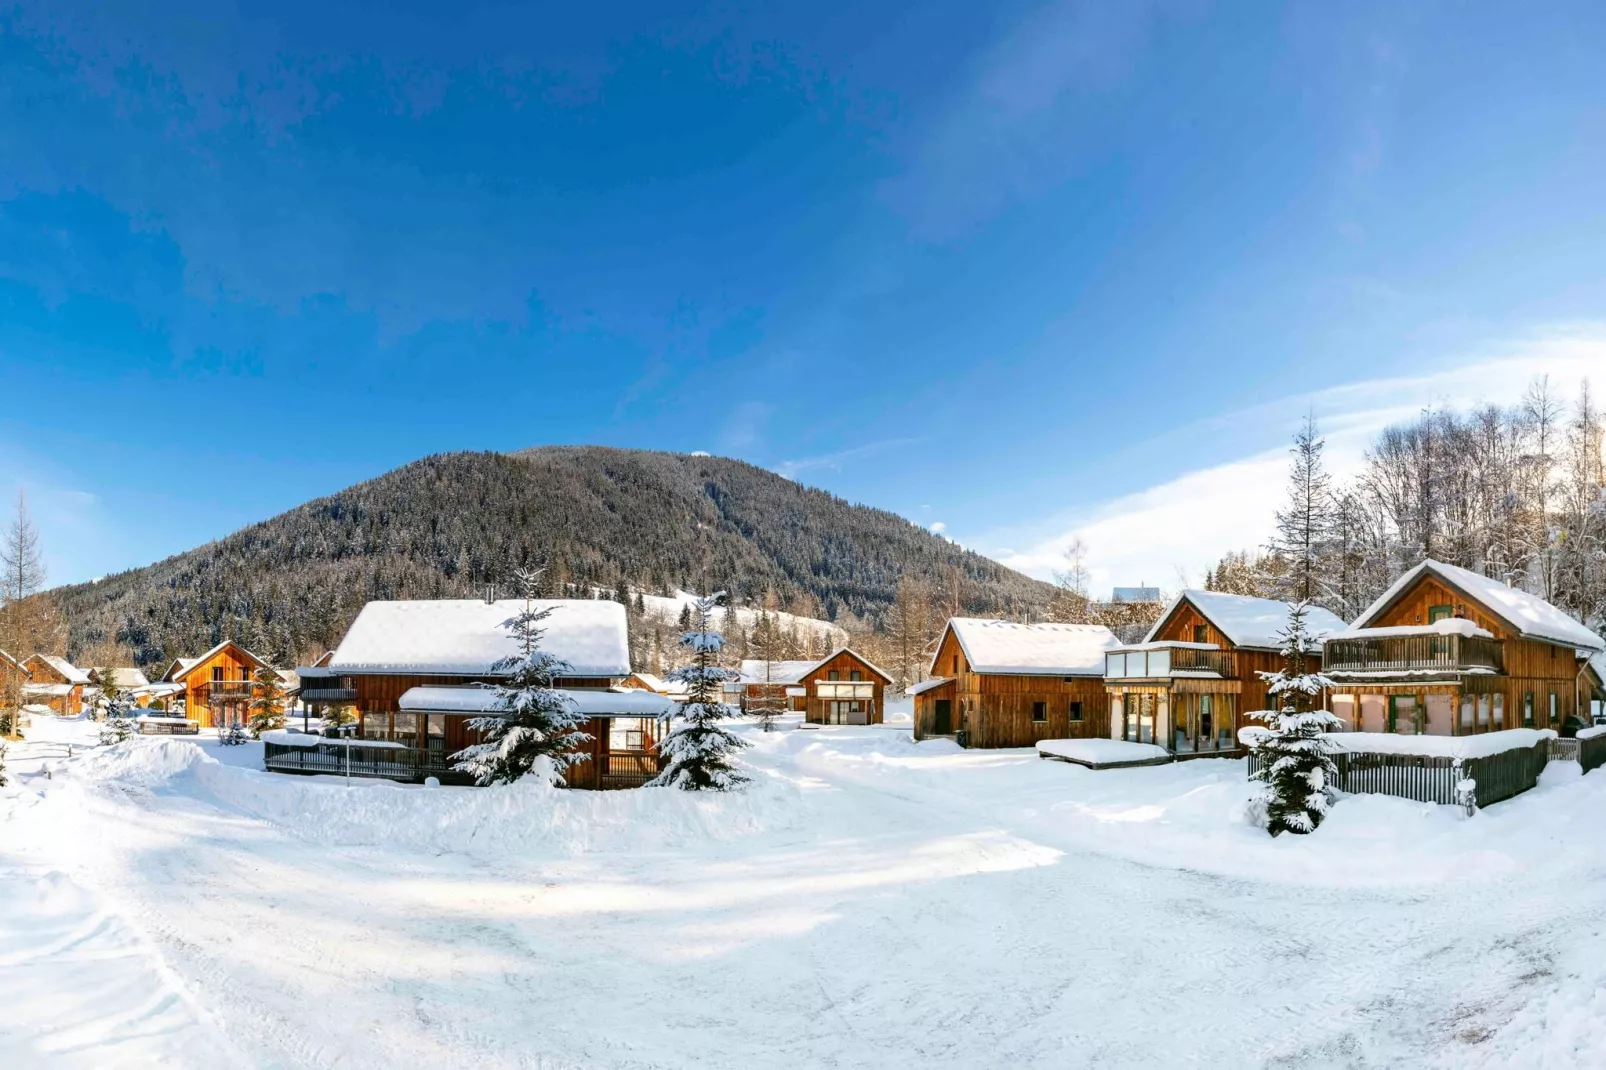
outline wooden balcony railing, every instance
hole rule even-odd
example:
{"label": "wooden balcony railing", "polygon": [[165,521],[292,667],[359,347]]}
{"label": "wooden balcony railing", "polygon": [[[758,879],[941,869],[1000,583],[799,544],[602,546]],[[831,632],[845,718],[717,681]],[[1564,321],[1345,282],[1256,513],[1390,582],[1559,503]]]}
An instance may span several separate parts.
{"label": "wooden balcony railing", "polygon": [[1151,679],[1164,678],[1179,674],[1213,673],[1223,678],[1237,678],[1236,657],[1233,652],[1184,646],[1156,646],[1137,650],[1111,651],[1106,657],[1106,676],[1111,679]]}
{"label": "wooden balcony railing", "polygon": [[1192,672],[1214,672],[1225,678],[1236,677],[1236,658],[1233,652],[1192,649],[1188,648],[1174,648],[1171,653],[1171,664],[1173,672],[1181,671]]}
{"label": "wooden balcony railing", "polygon": [[1324,648],[1323,670],[1330,673],[1391,672],[1434,670],[1449,672],[1474,671],[1503,673],[1503,645],[1500,640],[1484,637],[1449,634],[1337,639],[1328,641]]}

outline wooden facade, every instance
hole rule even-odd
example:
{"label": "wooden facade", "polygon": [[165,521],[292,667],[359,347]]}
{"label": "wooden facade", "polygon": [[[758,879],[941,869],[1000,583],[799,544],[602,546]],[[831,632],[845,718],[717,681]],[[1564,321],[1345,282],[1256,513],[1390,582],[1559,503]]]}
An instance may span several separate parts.
{"label": "wooden facade", "polygon": [[[1498,670],[1493,672],[1482,657],[1477,665],[1455,664],[1456,658],[1443,665],[1350,671],[1329,652],[1332,679],[1331,709],[1353,730],[1448,735],[1474,734],[1523,727],[1563,730],[1589,720],[1588,697],[1577,646],[1527,637],[1495,610],[1431,571],[1425,571],[1366,621],[1366,628],[1353,633],[1362,637],[1371,628],[1418,627],[1447,617],[1465,619],[1492,635],[1498,651]],[[1422,642],[1438,644],[1429,650],[1453,650],[1460,636],[1424,637]],[[1406,637],[1383,637],[1374,643],[1405,647]],[[1328,642],[1330,652],[1339,644],[1354,644],[1353,638]]]}
{"label": "wooden facade", "polygon": [[801,698],[806,723],[817,724],[883,724],[885,688],[891,681],[886,674],[850,649],[842,649],[820,663],[796,683],[806,692]]}
{"label": "wooden facade", "polygon": [[945,682],[925,687],[915,695],[913,733],[916,740],[957,736],[962,731],[965,746],[975,748],[1033,747],[1039,740],[1104,737],[1108,729],[1108,700],[1100,674],[1079,675],[975,672],[951,624],[944,632],[932,664],[932,674]]}
{"label": "wooden facade", "polygon": [[[1147,670],[1134,672],[1130,678],[1114,673],[1104,683],[1109,695],[1109,738],[1160,744],[1179,758],[1229,755],[1239,752],[1238,731],[1245,722],[1244,714],[1267,709],[1272,701],[1261,673],[1281,670],[1283,658],[1278,650],[1239,644],[1184,593],[1150,632],[1146,643],[1123,649],[1154,648],[1153,654],[1162,655],[1164,668],[1149,675]],[[1320,669],[1320,652],[1311,658],[1310,670]]]}
{"label": "wooden facade", "polygon": [[70,677],[44,656],[35,654],[22,663],[29,675],[28,684],[33,685],[53,685],[57,687],[65,686],[69,689],[65,694],[48,696],[38,700],[38,704],[45,705],[58,715],[75,716],[83,710],[84,680]]}
{"label": "wooden facade", "polygon": [[183,695],[173,701],[183,701],[186,718],[200,723],[201,727],[224,728],[232,724],[249,723],[251,702],[256,695],[255,673],[265,662],[235,642],[225,641],[187,665],[170,666],[168,677],[171,682],[184,685]]}

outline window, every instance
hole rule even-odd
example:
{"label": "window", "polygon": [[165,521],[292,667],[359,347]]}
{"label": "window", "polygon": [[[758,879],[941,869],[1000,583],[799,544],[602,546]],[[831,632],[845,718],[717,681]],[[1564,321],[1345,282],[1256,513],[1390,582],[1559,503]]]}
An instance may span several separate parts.
{"label": "window", "polygon": [[1558,695],[1554,692],[1550,692],[1549,697],[1548,711],[1549,717],[1548,724],[1555,725],[1558,721]]}
{"label": "window", "polygon": [[1461,698],[1460,715],[1460,725],[1463,730],[1470,730],[1474,723],[1475,698],[1470,695],[1463,694]]}
{"label": "window", "polygon": [[1434,605],[1429,608],[1428,621],[1431,624],[1444,619],[1448,619],[1453,616],[1454,608],[1450,605]]}
{"label": "window", "polygon": [[1534,696],[1532,692],[1525,692],[1523,702],[1523,727],[1531,728],[1534,724]]}
{"label": "window", "polygon": [[609,719],[609,749],[613,751],[645,751],[652,742],[651,733],[652,720],[643,718],[629,718],[617,717]]}
{"label": "window", "polygon": [[951,674],[955,676],[959,675],[959,655],[952,655],[951,662]]}
{"label": "window", "polygon": [[838,681],[840,678],[840,674],[838,670],[829,670],[827,674],[827,679],[830,681]]}
{"label": "window", "polygon": [[392,740],[414,748],[418,745],[419,723],[419,715],[415,713],[394,712],[392,716]]}
{"label": "window", "polygon": [[361,738],[377,740],[386,740],[390,739],[389,722],[389,715],[383,712],[362,714],[359,731]]}
{"label": "window", "polygon": [[1082,701],[1070,701],[1068,711],[1068,719],[1073,722],[1079,722],[1083,719],[1082,706]]}
{"label": "window", "polygon": [[224,681],[224,668],[221,666],[214,666],[211,670],[211,678],[214,683],[220,683]]}
{"label": "window", "polygon": [[856,682],[862,681],[862,675],[860,671],[856,670],[850,670],[848,679],[851,681]]}
{"label": "window", "polygon": [[1493,725],[1496,730],[1502,729],[1504,724],[1503,696],[1500,692],[1493,695]]}
{"label": "window", "polygon": [[1195,624],[1192,629],[1193,638],[1192,641],[1196,643],[1204,643],[1208,642],[1208,630],[1206,625],[1202,624]]}
{"label": "window", "polygon": [[1047,703],[1042,701],[1037,701],[1032,703],[1032,718],[1033,722],[1044,722],[1047,718]]}

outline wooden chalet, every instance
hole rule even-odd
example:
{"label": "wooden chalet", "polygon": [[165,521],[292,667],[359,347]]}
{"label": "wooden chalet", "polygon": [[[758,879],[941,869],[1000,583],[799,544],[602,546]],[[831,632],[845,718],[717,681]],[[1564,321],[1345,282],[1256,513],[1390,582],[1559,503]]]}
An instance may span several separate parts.
{"label": "wooden chalet", "polygon": [[[1288,624],[1288,604],[1279,601],[1201,590],[1185,590],[1172,601],[1141,643],[1115,647],[1107,652],[1103,685],[1109,696],[1109,738],[1161,745],[1178,757],[1231,753],[1239,749],[1237,733],[1244,713],[1268,708],[1267,685],[1258,673],[1281,669],[1281,634]],[[1316,640],[1346,628],[1342,620],[1326,610],[1312,606],[1305,621]],[[1319,669],[1319,656],[1312,656],[1311,671]]]}
{"label": "wooden chalet", "polygon": [[172,705],[182,700],[186,717],[203,727],[220,728],[249,722],[251,701],[257,696],[256,672],[268,664],[265,660],[231,640],[225,640],[198,657],[175,659],[163,677],[163,684],[180,686],[181,691],[162,689]]}
{"label": "wooden chalet", "polygon": [[1107,699],[1103,684],[1104,653],[1119,642],[1104,626],[1054,623],[1028,624],[989,619],[953,618],[946,624],[930,669],[932,678],[907,690],[915,698],[914,739],[954,738],[964,746],[984,748],[1029,747],[1044,739],[1102,737],[1108,729]]}
{"label": "wooden chalet", "polygon": [[655,674],[643,672],[634,672],[624,679],[619,686],[628,689],[644,690],[670,698],[676,701],[686,701],[690,688],[681,680],[667,680]]}
{"label": "wooden chalet", "polygon": [[83,710],[84,690],[90,683],[89,675],[63,657],[35,654],[24,661],[23,665],[31,676],[23,691],[26,701],[47,706],[58,715],[75,716]]}
{"label": "wooden chalet", "polygon": [[102,667],[89,668],[88,673],[92,685],[98,688],[101,681],[110,677],[119,689],[138,707],[146,707],[150,701],[149,690],[150,682],[145,673],[136,667]]}
{"label": "wooden chalet", "polygon": [[843,647],[821,660],[742,660],[738,685],[741,706],[746,709],[756,700],[767,697],[784,702],[786,710],[804,713],[806,723],[829,725],[869,725],[883,723],[885,687],[892,682],[890,676],[849,648]]}
{"label": "wooden chalet", "polygon": [[1606,640],[1542,598],[1457,566],[1427,559],[1406,573],[1366,610],[1348,631],[1329,637],[1324,646],[1324,671],[1333,681],[1330,709],[1351,727],[1361,731],[1443,735],[1464,735],[1520,727],[1550,728],[1568,732],[1590,721],[1588,677],[1591,660],[1606,649]]}
{"label": "wooden chalet", "polygon": [[[302,701],[309,705],[346,704],[357,710],[359,738],[406,747],[413,756],[412,768],[444,780],[464,779],[452,771],[450,757],[477,739],[467,722],[487,712],[496,692],[488,688],[502,678],[495,665],[518,651],[504,624],[527,605],[521,600],[463,600],[375,601],[365,606],[325,665],[300,668]],[[607,600],[537,600],[535,606],[550,610],[541,647],[568,665],[555,683],[589,719],[583,730],[594,740],[586,760],[570,768],[565,781],[575,788],[639,787],[658,772],[657,742],[664,736],[674,704],[663,696],[618,686],[630,675],[626,612],[621,604]]]}

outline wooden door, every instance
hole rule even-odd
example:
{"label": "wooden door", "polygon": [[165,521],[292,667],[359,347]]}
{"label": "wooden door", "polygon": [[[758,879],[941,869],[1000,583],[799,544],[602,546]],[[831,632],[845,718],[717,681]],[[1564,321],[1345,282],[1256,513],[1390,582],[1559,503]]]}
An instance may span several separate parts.
{"label": "wooden door", "polygon": [[943,736],[952,734],[952,701],[948,699],[938,699],[933,701],[933,735]]}

